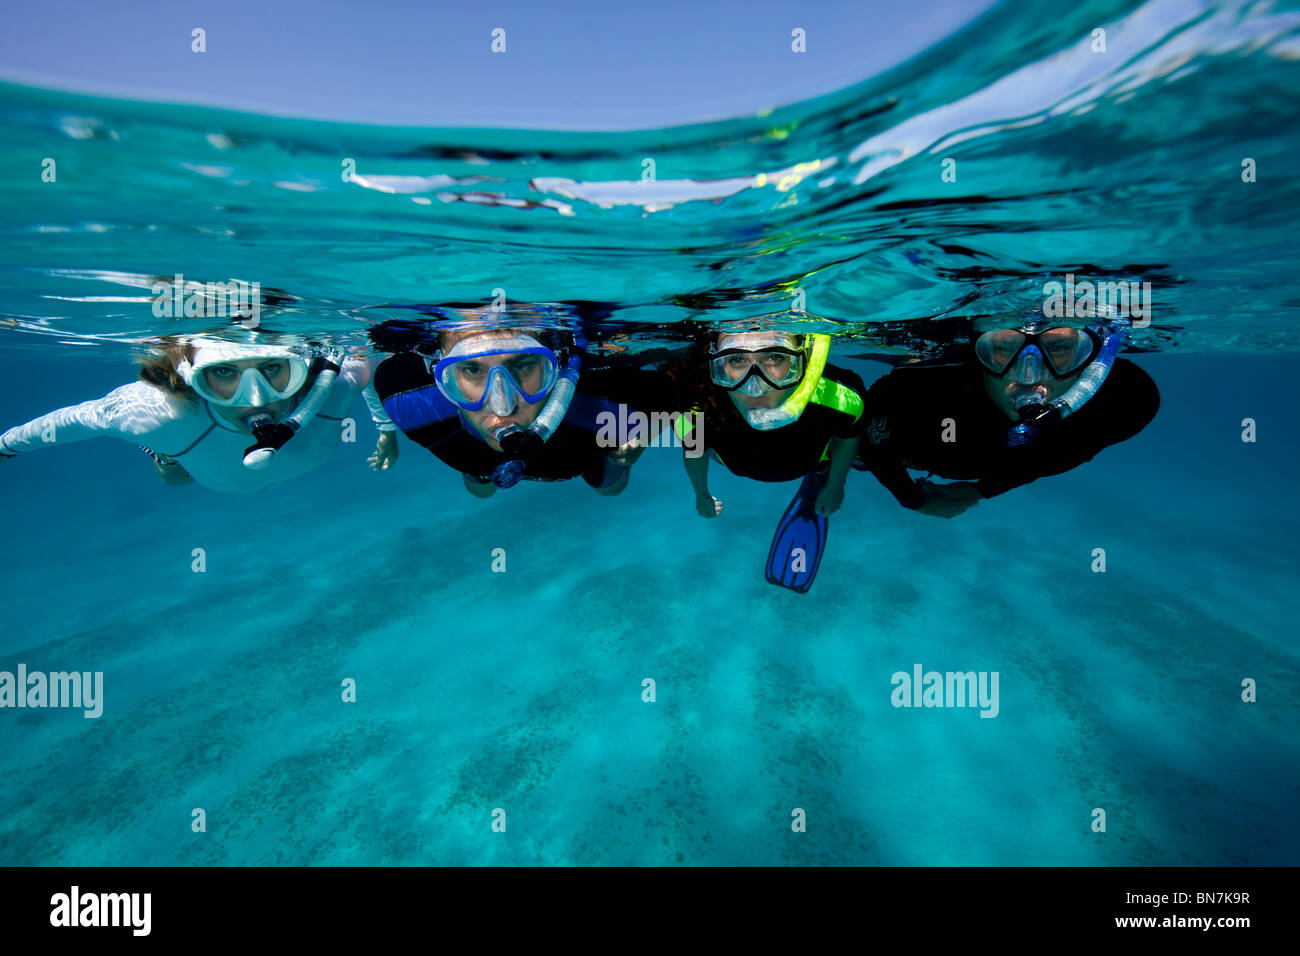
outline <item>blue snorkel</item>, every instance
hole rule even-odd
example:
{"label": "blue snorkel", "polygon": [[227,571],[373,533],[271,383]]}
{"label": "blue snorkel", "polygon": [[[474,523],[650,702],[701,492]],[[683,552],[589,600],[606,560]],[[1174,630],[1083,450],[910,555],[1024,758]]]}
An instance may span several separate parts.
{"label": "blue snorkel", "polygon": [[514,423],[508,423],[494,430],[493,437],[501,446],[507,460],[496,467],[491,475],[496,487],[510,488],[522,478],[528,460],[539,451],[559,426],[567,413],[575,392],[581,365],[581,349],[586,345],[584,341],[575,336],[571,352],[542,410],[531,424],[525,429]]}
{"label": "blue snorkel", "polygon": [[1103,326],[1104,338],[1096,358],[1081,372],[1077,381],[1060,397],[1044,406],[1033,396],[1026,396],[1024,400],[1018,402],[1017,410],[1021,420],[1009,428],[1004,440],[1007,447],[1022,447],[1031,443],[1036,439],[1042,427],[1063,419],[1083,407],[1096,393],[1104,382],[1126,340],[1131,323],[1125,315]]}

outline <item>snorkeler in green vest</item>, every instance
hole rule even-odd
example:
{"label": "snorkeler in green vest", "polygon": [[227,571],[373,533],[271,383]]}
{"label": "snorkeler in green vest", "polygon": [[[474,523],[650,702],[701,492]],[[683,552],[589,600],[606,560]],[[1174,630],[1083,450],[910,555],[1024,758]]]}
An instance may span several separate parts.
{"label": "snorkeler in green vest", "polygon": [[[695,495],[697,512],[708,519],[721,515],[724,506],[708,492],[708,460],[710,456],[739,476],[770,482],[802,480],[800,488],[779,525],[768,557],[767,580],[802,593],[812,586],[826,542],[828,518],[842,505],[845,481],[858,449],[864,385],[855,372],[827,364],[830,336],[768,330],[712,333],[694,352],[694,368],[706,367],[695,393],[694,410],[702,413],[703,446],[710,454],[683,458]],[[686,431],[699,416],[682,416],[678,428]]]}

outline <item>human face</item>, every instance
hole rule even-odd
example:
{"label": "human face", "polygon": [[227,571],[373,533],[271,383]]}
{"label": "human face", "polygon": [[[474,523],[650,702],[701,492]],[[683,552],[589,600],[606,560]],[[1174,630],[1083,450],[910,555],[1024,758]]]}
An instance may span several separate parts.
{"label": "human face", "polygon": [[727,390],[732,402],[743,415],[751,409],[771,409],[779,407],[795,390],[802,376],[804,355],[796,346],[797,340],[787,333],[720,334],[714,343],[713,352],[717,357],[710,360],[710,376],[715,385]]}
{"label": "human face", "polygon": [[[235,394],[247,369],[257,369],[271,387],[281,391],[288,386],[291,371],[289,362],[282,358],[234,360],[217,365],[206,366],[196,373],[204,377],[204,387],[218,397],[228,397]],[[209,403],[209,407],[218,415],[228,422],[251,434],[247,419],[265,414],[278,419],[289,411],[293,403],[293,396],[256,405],[227,406]]]}
{"label": "human face", "polygon": [[1099,341],[1086,330],[1066,327],[1046,329],[1034,335],[1018,329],[993,330],[982,334],[975,341],[976,354],[985,371],[984,380],[986,392],[1002,412],[1011,420],[1019,420],[1018,402],[1030,399],[1037,404],[1047,404],[1060,396],[1072,386],[1096,352]]}
{"label": "human face", "polygon": [[[535,354],[523,352],[479,356],[456,364],[452,370],[456,391],[473,402],[483,398],[485,389],[492,388],[493,378],[499,378],[502,372],[493,372],[494,368],[500,367],[527,393],[537,395],[542,392],[546,370],[544,362]],[[544,406],[546,395],[541,393],[537,402],[530,402],[512,388],[506,388],[507,398],[514,400],[514,409],[503,415],[494,407],[497,403],[490,399],[477,410],[460,409],[462,418],[490,448],[499,452],[503,449],[494,436],[497,430],[509,424],[525,429],[533,423]],[[520,334],[512,329],[457,337],[443,343],[449,351],[466,338],[472,338],[476,348],[481,347],[483,351],[491,351],[495,343],[515,338]]]}

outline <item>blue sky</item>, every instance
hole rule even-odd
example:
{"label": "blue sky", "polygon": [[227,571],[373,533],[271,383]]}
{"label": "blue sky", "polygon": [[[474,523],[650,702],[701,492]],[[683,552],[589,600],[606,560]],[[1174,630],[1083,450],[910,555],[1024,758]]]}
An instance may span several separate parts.
{"label": "blue sky", "polygon": [[[43,0],[9,5],[0,37],[0,76],[10,80],[104,94],[206,104],[290,115],[392,124],[610,129],[648,128],[739,115],[833,91],[894,66],[960,28],[991,5],[990,0],[822,0],[813,4],[776,0],[530,0],[430,2],[411,0],[205,0]],[[191,29],[205,29],[207,52],[191,53]],[[807,53],[791,52],[791,30],[805,30]],[[492,29],[505,29],[506,53],[492,53]]]}

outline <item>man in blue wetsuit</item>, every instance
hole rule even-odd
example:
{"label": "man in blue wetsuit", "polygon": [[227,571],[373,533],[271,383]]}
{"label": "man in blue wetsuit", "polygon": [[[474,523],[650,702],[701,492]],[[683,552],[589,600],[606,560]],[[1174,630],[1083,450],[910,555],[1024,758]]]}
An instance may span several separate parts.
{"label": "man in blue wetsuit", "polygon": [[[664,378],[656,373],[637,369],[585,371],[579,376],[581,351],[568,333],[509,328],[441,332],[384,360],[376,372],[375,385],[386,410],[407,437],[432,451],[441,461],[461,472],[467,491],[484,498],[521,480],[553,481],[580,477],[601,495],[617,495],[626,488],[632,464],[645,447],[618,446],[602,439],[601,421],[630,409],[648,411],[671,407]],[[393,336],[374,335],[381,347],[392,348]]]}

